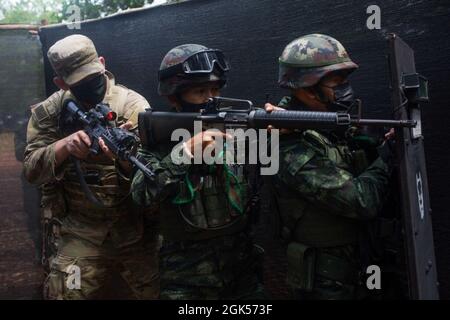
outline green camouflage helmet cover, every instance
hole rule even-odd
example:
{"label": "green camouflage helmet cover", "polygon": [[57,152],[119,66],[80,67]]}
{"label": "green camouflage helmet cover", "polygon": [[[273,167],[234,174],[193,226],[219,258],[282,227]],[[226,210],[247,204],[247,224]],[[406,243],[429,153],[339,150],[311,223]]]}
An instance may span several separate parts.
{"label": "green camouflage helmet cover", "polygon": [[[199,84],[214,81],[219,81],[222,88],[226,83],[226,74],[213,71],[212,73],[204,75],[193,75],[179,74],[159,81],[158,90],[159,95],[166,96],[179,93],[182,89],[195,84]],[[165,55],[160,66],[160,70],[163,70],[178,64],[181,64],[194,54],[207,50],[209,49],[203,45],[193,44],[183,44],[172,49]]]}
{"label": "green camouflage helmet cover", "polygon": [[298,38],[287,45],[279,59],[279,78],[278,82],[281,88],[285,88],[294,89],[313,86],[319,82],[321,78],[332,72],[339,71],[344,71],[350,73],[359,67],[349,57],[345,49],[340,42],[330,36],[319,34],[311,34]]}

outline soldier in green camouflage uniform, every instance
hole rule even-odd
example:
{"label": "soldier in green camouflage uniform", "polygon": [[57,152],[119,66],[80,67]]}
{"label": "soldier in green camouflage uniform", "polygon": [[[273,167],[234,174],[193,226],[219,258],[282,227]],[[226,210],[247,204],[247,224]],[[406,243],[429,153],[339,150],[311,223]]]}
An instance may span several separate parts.
{"label": "soldier in green camouflage uniform", "polygon": [[[100,102],[108,103],[113,111],[117,113],[116,125],[133,130],[137,128],[137,114],[148,107],[148,102],[139,94],[115,83],[113,75],[105,70],[103,57],[99,57],[91,40],[83,35],[72,35],[57,42],[48,50],[48,58],[56,74],[54,82],[61,89],[34,108],[28,125],[24,165],[25,177],[33,184],[44,185],[42,199],[44,220],[48,216],[60,222],[56,256],[50,261],[50,272],[45,282],[45,298],[50,299],[94,299],[103,297],[104,289],[115,272],[119,272],[127,284],[134,298],[143,299],[157,298],[159,287],[157,257],[158,243],[155,216],[151,209],[141,209],[134,205],[130,195],[130,179],[131,169],[127,164],[115,159],[104,143],[100,143],[103,153],[97,157],[90,154],[89,149],[91,142],[85,132],[81,130],[69,135],[65,132],[63,107],[66,99],[73,99],[87,110]],[[88,201],[80,185],[71,157],[81,159],[83,173],[91,191],[106,207],[99,207]],[[77,268],[79,272],[80,287],[76,282]]]}
{"label": "soldier in green camouflage uniform", "polygon": [[[376,148],[367,148],[369,137],[359,134],[352,128],[344,132],[309,130],[288,132],[280,136],[280,169],[272,181],[275,204],[282,220],[282,237],[287,241],[288,275],[287,280],[295,299],[352,299],[364,296],[360,276],[362,264],[360,257],[360,239],[364,224],[377,216],[385,200],[391,171],[390,164],[390,150],[386,142],[381,149],[384,158],[379,157]],[[290,89],[291,95],[282,99],[278,107],[267,104],[266,110],[286,109],[316,111],[349,111],[354,102],[353,93],[346,77],[359,66],[351,61],[345,49],[337,40],[325,35],[312,34],[296,39],[286,47],[279,59],[279,86]]]}
{"label": "soldier in green camouflage uniform", "polygon": [[[262,249],[254,245],[249,230],[251,216],[255,214],[249,204],[251,196],[248,173],[243,166],[192,164],[190,158],[187,164],[175,165],[171,157],[172,145],[167,143],[142,152],[157,177],[154,181],[146,180],[140,172],[136,173],[132,185],[133,198],[141,205],[151,205],[157,202],[160,206],[163,241],[160,253],[161,299],[236,299],[263,298],[260,269],[262,265]],[[200,45],[189,44],[176,47],[169,51],[162,61],[159,74],[159,94],[168,97],[174,112],[197,112],[204,107],[209,98],[217,95],[226,82],[226,73],[229,69],[227,61],[220,51],[212,50]],[[211,136],[224,134],[220,132],[212,133],[208,131],[196,135],[184,144],[185,152],[184,156],[193,153],[194,145],[202,145],[200,149],[212,144]]]}

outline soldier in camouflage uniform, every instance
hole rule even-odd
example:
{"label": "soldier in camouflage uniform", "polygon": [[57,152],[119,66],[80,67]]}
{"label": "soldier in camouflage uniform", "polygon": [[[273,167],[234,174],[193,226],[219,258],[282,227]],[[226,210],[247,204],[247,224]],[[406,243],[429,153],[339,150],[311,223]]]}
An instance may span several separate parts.
{"label": "soldier in camouflage uniform", "polygon": [[[48,50],[48,58],[56,74],[54,82],[61,89],[34,108],[28,125],[24,167],[25,176],[32,183],[52,187],[43,189],[43,207],[44,217],[51,216],[61,223],[57,243],[57,254],[50,262],[50,272],[45,282],[45,298],[50,299],[95,299],[103,297],[105,287],[115,272],[119,272],[129,288],[133,298],[144,299],[158,298],[159,285],[157,259],[158,241],[153,209],[141,209],[134,205],[130,195],[130,183],[131,167],[119,160],[115,159],[102,140],[100,145],[104,154],[95,157],[89,153],[90,139],[83,130],[67,135],[64,125],[64,104],[67,99],[73,99],[86,110],[101,102],[108,103],[113,111],[117,113],[116,124],[133,131],[137,128],[137,114],[148,107],[148,102],[139,94],[115,83],[113,75],[104,69],[104,57],[99,57],[91,40],[83,35],[72,35],[57,42]],[[82,160],[81,165],[85,179],[94,195],[104,203],[105,207],[96,206],[88,200],[82,189],[72,161],[74,157]],[[76,279],[78,268],[81,282],[79,288]]]}
{"label": "soldier in camouflage uniform", "polygon": [[[191,164],[191,156],[196,144],[201,151],[208,146],[213,146],[213,136],[221,136],[225,133],[207,131],[196,135],[184,143],[184,155],[190,160],[185,164],[175,165],[171,158],[172,144],[159,145],[142,153],[158,177],[153,181],[146,180],[140,172],[136,173],[132,185],[133,198],[141,205],[151,205],[157,202],[160,206],[163,241],[160,253],[161,288],[160,299],[234,299],[263,298],[260,269],[262,265],[262,249],[254,245],[249,230],[252,211],[248,170],[242,166]],[[159,94],[167,97],[175,112],[198,112],[205,107],[206,103],[210,97],[217,96],[226,82],[226,76],[229,66],[222,52],[194,44],[188,44],[176,47],[169,51],[162,61],[159,74]]]}
{"label": "soldier in camouflage uniform", "polygon": [[[361,245],[360,241],[365,223],[376,217],[383,205],[387,192],[391,172],[390,161],[391,155],[388,142],[378,149],[383,157],[378,156],[377,149],[371,147],[369,137],[358,133],[352,128],[344,132],[309,130],[288,132],[280,136],[280,168],[278,174],[272,178],[275,205],[282,219],[282,238],[287,241],[288,275],[287,280],[295,299],[353,299],[363,297],[365,293],[361,285],[360,273],[364,263],[360,255]],[[270,112],[279,108],[295,110],[324,111],[349,111],[355,102],[347,76],[359,66],[352,62],[343,46],[335,39],[326,35],[312,34],[297,38],[285,48],[279,60],[279,86],[290,89],[291,95],[282,99],[278,107],[268,104],[265,109]]]}

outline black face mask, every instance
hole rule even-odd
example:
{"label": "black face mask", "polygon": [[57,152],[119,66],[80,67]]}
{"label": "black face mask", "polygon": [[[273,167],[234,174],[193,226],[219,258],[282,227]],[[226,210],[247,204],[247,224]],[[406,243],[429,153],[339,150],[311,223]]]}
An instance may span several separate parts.
{"label": "black face mask", "polygon": [[71,93],[76,97],[76,99],[82,103],[91,107],[95,106],[103,100],[106,92],[107,84],[105,75],[102,74],[95,77],[76,86],[70,88]]}
{"label": "black face mask", "polygon": [[349,106],[351,106],[355,101],[355,97],[353,89],[348,81],[345,83],[341,84],[333,88],[335,97],[335,102]]}
{"label": "black face mask", "polygon": [[332,112],[345,111],[345,112],[349,111],[355,102],[355,97],[354,92],[349,82],[346,82],[339,85],[332,87],[327,87],[332,89],[334,93],[334,101],[325,101],[327,100],[324,95],[320,87],[317,91],[322,101],[327,104],[327,108]]}
{"label": "black face mask", "polygon": [[345,83],[341,84],[334,87],[333,88],[335,100],[329,104],[329,109],[332,111],[345,111],[345,112],[349,111],[355,102],[355,97],[353,89],[348,81]]}

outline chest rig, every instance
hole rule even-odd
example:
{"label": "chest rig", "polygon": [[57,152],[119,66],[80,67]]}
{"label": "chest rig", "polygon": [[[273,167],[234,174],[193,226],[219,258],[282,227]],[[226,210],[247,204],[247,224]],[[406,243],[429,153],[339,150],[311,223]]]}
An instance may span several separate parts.
{"label": "chest rig", "polygon": [[225,164],[220,166],[214,165],[204,165],[195,167],[186,174],[183,180],[179,182],[178,194],[172,202],[177,206],[180,215],[189,226],[195,229],[212,231],[217,230],[226,229],[242,221],[248,210],[247,202],[249,197],[248,193],[249,187],[247,181],[245,169],[244,165],[231,165]]}
{"label": "chest rig", "polygon": [[[63,183],[62,183],[67,204],[69,210],[80,214],[92,216],[96,218],[116,218],[123,215],[129,193],[130,184],[128,180],[118,173],[118,167],[109,159],[95,160],[89,157],[86,161],[79,161],[77,165],[74,161],[68,161],[64,166],[65,173]],[[118,126],[127,120],[123,118],[123,112],[127,99],[127,91],[123,88],[119,86],[115,86],[112,80],[110,80],[109,87],[104,102],[109,104],[110,108],[118,114],[118,118],[110,123],[114,126]],[[59,126],[62,136],[66,136],[81,129],[67,118],[66,113],[62,109],[59,120]],[[87,186],[91,194],[98,202],[92,201],[82,186],[84,182]],[[63,95],[62,106],[67,99],[73,99],[69,91]]]}

